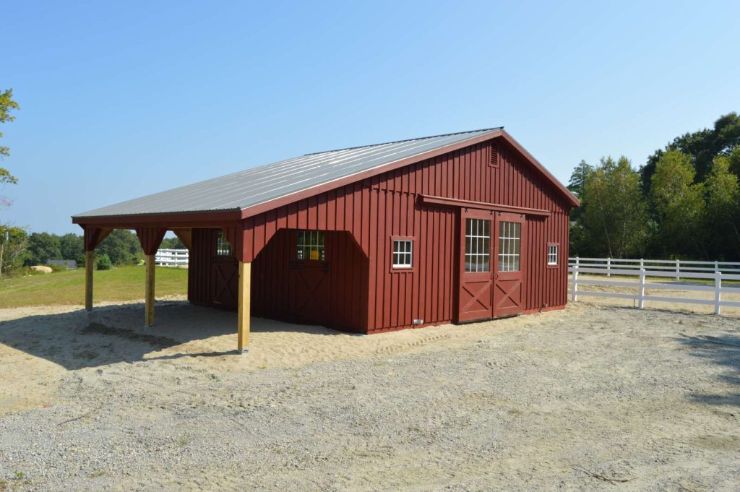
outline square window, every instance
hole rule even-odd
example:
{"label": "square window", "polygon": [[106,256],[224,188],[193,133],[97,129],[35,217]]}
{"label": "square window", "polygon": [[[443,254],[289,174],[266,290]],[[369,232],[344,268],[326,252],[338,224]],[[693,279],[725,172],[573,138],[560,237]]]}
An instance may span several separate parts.
{"label": "square window", "polygon": [[395,269],[411,269],[413,264],[413,241],[409,239],[393,239],[392,267]]}
{"label": "square window", "polygon": [[323,231],[307,230],[301,230],[297,232],[296,251],[296,259],[300,260],[321,261],[325,261],[325,236]]}
{"label": "square window", "polygon": [[547,252],[547,266],[558,266],[558,244],[549,244]]}

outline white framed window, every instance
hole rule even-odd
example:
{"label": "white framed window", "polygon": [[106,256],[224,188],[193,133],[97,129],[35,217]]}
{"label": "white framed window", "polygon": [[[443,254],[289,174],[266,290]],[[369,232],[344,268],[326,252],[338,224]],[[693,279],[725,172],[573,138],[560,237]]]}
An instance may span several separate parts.
{"label": "white framed window", "polygon": [[558,266],[558,244],[554,243],[549,243],[547,251],[547,266]]}
{"label": "white framed window", "polygon": [[297,232],[296,255],[296,259],[301,260],[324,261],[326,260],[325,251],[325,235],[323,231],[309,230],[301,230]]}
{"label": "white framed window", "polygon": [[231,256],[232,253],[230,244],[224,235],[223,231],[219,231],[216,240],[216,256]]}
{"label": "white framed window", "polygon": [[392,266],[395,269],[411,269],[413,265],[413,240],[409,239],[393,239]]}
{"label": "white framed window", "polygon": [[521,238],[521,223],[517,222],[509,222],[503,221],[499,223],[499,237],[498,268],[499,272],[516,272],[520,270]]}
{"label": "white framed window", "polygon": [[465,248],[465,272],[486,272],[490,271],[490,228],[491,221],[486,219],[481,219],[467,218],[466,223]]}

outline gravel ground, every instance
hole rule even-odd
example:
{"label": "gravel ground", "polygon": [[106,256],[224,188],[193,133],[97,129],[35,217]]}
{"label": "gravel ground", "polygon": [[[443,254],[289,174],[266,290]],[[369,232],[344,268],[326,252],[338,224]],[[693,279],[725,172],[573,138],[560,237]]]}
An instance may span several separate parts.
{"label": "gravel ground", "polygon": [[250,355],[225,354],[235,337],[212,326],[200,336],[178,341],[169,325],[200,320],[204,311],[233,327],[233,314],[207,311],[176,303],[158,310],[161,327],[154,335],[134,327],[141,314],[141,306],[106,307],[91,326],[80,311],[37,314],[27,310],[6,310],[0,317],[0,365],[5,383],[26,386],[29,398],[6,397],[6,414],[0,413],[0,490],[202,489],[492,489],[646,489],[737,490],[740,477],[740,323],[736,318],[632,309],[580,303],[559,311],[471,325],[436,327],[370,336],[333,335],[329,330],[257,322]]}

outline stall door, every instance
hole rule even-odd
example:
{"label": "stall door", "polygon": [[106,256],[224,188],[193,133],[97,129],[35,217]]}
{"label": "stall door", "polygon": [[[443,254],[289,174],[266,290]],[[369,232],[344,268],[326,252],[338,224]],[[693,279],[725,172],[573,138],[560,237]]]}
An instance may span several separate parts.
{"label": "stall door", "polygon": [[525,221],[523,215],[504,213],[496,213],[496,225],[497,239],[495,249],[495,266],[493,296],[493,317],[499,317],[515,315],[524,311],[523,283],[523,272],[524,268],[523,261],[525,257]]}
{"label": "stall door", "polygon": [[492,304],[493,300],[492,289],[493,285],[492,268],[492,234],[494,223],[494,217],[492,212],[466,209],[462,209],[460,217],[460,262],[458,309],[458,322],[492,318]]}
{"label": "stall door", "polygon": [[236,260],[233,256],[213,256],[211,266],[211,272],[212,278],[211,283],[212,289],[212,304],[232,309],[237,308],[238,278],[238,264]]}

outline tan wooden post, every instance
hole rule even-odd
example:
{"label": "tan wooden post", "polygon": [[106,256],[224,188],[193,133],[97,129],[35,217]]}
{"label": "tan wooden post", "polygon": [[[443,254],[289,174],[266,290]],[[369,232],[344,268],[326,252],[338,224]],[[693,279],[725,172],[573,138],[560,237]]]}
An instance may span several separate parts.
{"label": "tan wooden post", "polygon": [[239,261],[238,298],[238,351],[242,353],[246,351],[249,343],[249,339],[251,315],[251,263]]}
{"label": "tan wooden post", "polygon": [[93,276],[95,256],[94,250],[85,252],[85,308],[87,312],[92,311],[93,307]]}
{"label": "tan wooden post", "polygon": [[84,232],[83,238],[85,254],[85,308],[87,312],[92,311],[93,307],[93,273],[95,265],[95,247],[109,235],[112,229],[83,226]]}
{"label": "tan wooden post", "polygon": [[145,325],[149,327],[153,326],[154,322],[155,285],[155,255],[145,255],[146,271],[145,296]]}

